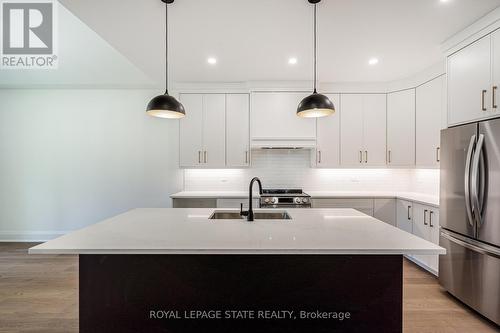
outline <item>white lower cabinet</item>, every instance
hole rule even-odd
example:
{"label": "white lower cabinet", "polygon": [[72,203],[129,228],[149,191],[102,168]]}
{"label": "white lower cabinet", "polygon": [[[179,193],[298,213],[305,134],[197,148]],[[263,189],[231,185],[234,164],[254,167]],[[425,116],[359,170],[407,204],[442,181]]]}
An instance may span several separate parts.
{"label": "white lower cabinet", "polygon": [[[415,204],[414,207],[415,211],[414,220],[414,234],[420,237],[436,244],[439,244],[439,212],[436,208],[419,204]],[[438,255],[414,255],[413,259],[426,266],[434,273],[438,272]]]}
{"label": "white lower cabinet", "polygon": [[[248,209],[248,206],[249,202],[248,198],[243,198],[239,199],[217,199],[217,208],[240,208],[242,203],[244,209]],[[259,208],[259,199],[253,199],[252,202],[253,208]]]}
{"label": "white lower cabinet", "polygon": [[413,221],[412,217],[413,213],[413,203],[409,201],[397,199],[397,227],[401,229],[410,233],[413,233]]}
{"label": "white lower cabinet", "polygon": [[351,208],[357,210],[370,216],[373,216],[374,213],[373,208],[373,199],[345,199],[339,198],[341,199],[331,198],[327,198],[323,199],[312,199],[312,208]]}
{"label": "white lower cabinet", "polygon": [[390,198],[378,198],[374,200],[374,217],[378,219],[391,225],[396,226],[396,199]]}
{"label": "white lower cabinet", "polygon": [[[398,227],[403,230],[413,233],[414,235],[439,245],[439,210],[434,207],[411,202],[403,200],[398,200],[397,207],[398,205]],[[435,274],[438,273],[438,255],[414,255],[409,257],[419,265]]]}

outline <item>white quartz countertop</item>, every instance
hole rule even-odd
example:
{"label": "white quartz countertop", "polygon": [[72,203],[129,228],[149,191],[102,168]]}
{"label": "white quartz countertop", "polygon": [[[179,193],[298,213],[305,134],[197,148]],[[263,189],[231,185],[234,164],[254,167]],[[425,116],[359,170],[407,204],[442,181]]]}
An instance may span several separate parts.
{"label": "white quartz countertop", "polygon": [[[432,206],[439,207],[439,197],[436,195],[431,195],[414,192],[401,192],[379,191],[313,191],[303,190],[313,198],[321,199],[322,198],[394,198],[412,201]],[[219,199],[236,198],[248,198],[248,192],[242,191],[183,191],[171,195],[171,198],[215,198]],[[260,198],[257,192],[252,194],[254,198]]]}
{"label": "white quartz countertop", "polygon": [[[254,222],[243,220],[213,220],[207,219],[216,209],[194,208],[196,209],[143,208],[130,211],[31,248],[29,252],[35,254],[354,254],[445,254],[445,249],[390,225],[352,209],[289,209],[292,220],[258,220]],[[272,212],[271,208],[264,212]]]}

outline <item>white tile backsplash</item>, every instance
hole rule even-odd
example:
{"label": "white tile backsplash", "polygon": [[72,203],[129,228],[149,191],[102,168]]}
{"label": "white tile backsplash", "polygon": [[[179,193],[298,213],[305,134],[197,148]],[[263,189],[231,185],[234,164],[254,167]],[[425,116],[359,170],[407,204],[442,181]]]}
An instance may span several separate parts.
{"label": "white tile backsplash", "polygon": [[256,176],[261,179],[265,188],[281,187],[286,188],[296,187],[311,191],[410,191],[437,195],[439,188],[439,170],[389,169],[384,168],[376,169],[319,169],[310,167],[311,159],[311,150],[252,150],[252,167],[245,169],[184,169],[184,191],[246,191],[251,178]]}

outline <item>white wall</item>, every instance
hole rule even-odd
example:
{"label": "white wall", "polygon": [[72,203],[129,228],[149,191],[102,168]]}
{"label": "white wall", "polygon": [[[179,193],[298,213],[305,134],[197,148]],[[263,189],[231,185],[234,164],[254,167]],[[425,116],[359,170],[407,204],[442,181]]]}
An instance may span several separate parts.
{"label": "white wall", "polygon": [[288,188],[295,187],[302,188],[306,191],[415,191],[425,194],[437,195],[439,183],[439,170],[388,169],[384,168],[376,169],[318,169],[310,167],[310,150],[253,150],[252,155],[252,167],[245,169],[184,169],[184,191],[246,191],[250,179],[255,176],[260,177],[265,188],[280,187]]}
{"label": "white wall", "polygon": [[29,90],[1,89],[0,94],[0,240],[44,240],[93,223],[136,207],[170,207],[169,194],[182,189],[182,175],[178,168],[178,122],[151,117],[145,114],[144,109],[150,98],[159,92],[147,90],[71,90],[67,89]]}

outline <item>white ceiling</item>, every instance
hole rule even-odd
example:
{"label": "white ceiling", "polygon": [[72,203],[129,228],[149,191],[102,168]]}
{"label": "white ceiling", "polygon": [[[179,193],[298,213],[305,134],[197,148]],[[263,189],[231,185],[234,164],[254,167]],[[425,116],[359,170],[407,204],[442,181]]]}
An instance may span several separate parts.
{"label": "white ceiling", "polygon": [[[177,0],[169,8],[171,81],[220,82],[258,81],[265,80],[310,80],[312,70],[312,6],[305,0]],[[500,5],[500,0],[449,0],[444,3],[439,0],[324,0],[318,5],[319,79],[324,82],[369,81],[388,81],[406,77],[434,64],[442,59],[440,43]],[[59,0],[70,10],[149,76],[161,83],[164,75],[164,4],[158,0]],[[378,57],[381,62],[376,66],[368,66],[368,59],[372,57]],[[216,57],[219,62],[214,66],[208,65],[206,59],[210,56]],[[287,62],[290,56],[298,57],[298,65],[290,66]]]}
{"label": "white ceiling", "polygon": [[65,8],[59,4],[58,9],[58,42],[57,55],[59,60],[57,68],[53,70],[2,70],[0,77],[0,88],[61,87],[76,86],[93,87],[140,87],[147,88],[154,87],[154,82],[125,57],[113,48],[97,34]]}

